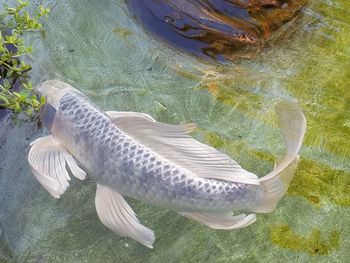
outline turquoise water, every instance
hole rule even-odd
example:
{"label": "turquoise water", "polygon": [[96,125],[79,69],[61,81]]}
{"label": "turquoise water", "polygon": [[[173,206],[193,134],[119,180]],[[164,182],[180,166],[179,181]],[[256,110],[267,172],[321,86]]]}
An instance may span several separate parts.
{"label": "turquoise water", "polygon": [[[55,200],[40,187],[31,174],[26,160],[30,141],[47,133],[34,123],[26,122],[14,125],[10,117],[0,120],[0,261],[9,262],[269,262],[348,262],[350,243],[350,93],[349,89],[350,71],[350,18],[348,14],[350,3],[346,0],[324,1],[310,1],[301,18],[285,27],[288,37],[265,48],[262,54],[255,59],[237,62],[225,68],[205,64],[173,50],[151,38],[129,17],[124,0],[44,1],[54,9],[45,24],[46,35],[28,35],[28,41],[36,48],[36,54],[30,59],[34,66],[32,77],[34,84],[42,80],[55,77],[71,83],[84,92],[104,110],[143,111],[164,123],[196,122],[199,128],[194,136],[199,140],[226,152],[246,169],[262,176],[272,169],[276,158],[283,154],[284,147],[277,127],[274,106],[278,100],[296,100],[305,113],[308,123],[308,130],[298,169],[288,192],[272,214],[258,215],[257,223],[237,231],[223,231],[213,230],[184,218],[173,212],[132,200],[128,200],[142,222],[155,231],[156,241],[152,251],[133,241],[115,235],[100,223],[94,208],[95,183],[74,181],[60,200]],[[31,1],[34,5],[42,1]]]}

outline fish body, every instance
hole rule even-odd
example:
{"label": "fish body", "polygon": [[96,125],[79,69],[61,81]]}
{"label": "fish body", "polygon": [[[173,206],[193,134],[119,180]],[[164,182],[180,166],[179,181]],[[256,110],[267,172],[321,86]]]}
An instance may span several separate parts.
{"label": "fish body", "polygon": [[125,195],[154,204],[180,211],[225,211],[245,208],[251,203],[256,203],[259,199],[260,192],[252,185],[217,180],[197,177],[191,172],[174,163],[142,145],[118,128],[118,123],[114,124],[108,116],[93,105],[82,95],[73,91],[66,94],[62,97],[55,122],[52,128],[52,133],[76,159],[93,179],[100,183],[111,186],[119,192]]}
{"label": "fish body", "polygon": [[[187,134],[193,130],[194,125],[170,125],[157,122],[150,116],[142,113],[126,112],[103,112],[78,91],[69,85],[60,81],[52,80],[43,83],[37,91],[47,96],[48,104],[40,116],[52,134],[32,142],[28,159],[35,177],[54,197],[59,198],[68,187],[70,178],[66,165],[75,177],[84,180],[87,174],[97,182],[96,205],[97,212],[102,222],[112,230],[124,236],[128,236],[151,248],[154,241],[154,233],[141,224],[122,196],[128,196],[155,205],[170,209],[213,228],[226,229],[240,228],[255,222],[255,212],[263,213],[272,211],[286,191],[298,161],[298,153],[305,130],[305,120],[300,110],[295,105],[285,104],[280,110],[281,121],[287,145],[287,156],[271,173],[261,178],[245,170],[236,162],[224,154],[211,147],[196,141]],[[233,216],[232,210],[245,210],[254,214]],[[287,114],[292,114],[289,120]]]}

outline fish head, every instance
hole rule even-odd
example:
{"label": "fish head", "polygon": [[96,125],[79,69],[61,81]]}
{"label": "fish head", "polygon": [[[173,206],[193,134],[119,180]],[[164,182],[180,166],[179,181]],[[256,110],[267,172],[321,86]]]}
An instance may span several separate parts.
{"label": "fish head", "polygon": [[61,99],[66,93],[74,91],[79,93],[79,91],[70,85],[62,81],[55,79],[51,80],[48,80],[41,83],[35,87],[34,88],[35,93],[42,96],[46,97],[46,99],[47,103],[51,105],[56,111],[59,107],[60,101]]}
{"label": "fish head", "polygon": [[55,79],[51,80],[47,80],[34,87],[34,90],[38,95],[46,97],[46,103],[40,110],[40,118],[43,124],[47,129],[51,131],[56,118],[56,114],[59,108],[62,97],[69,92],[75,92],[79,93],[79,91],[70,85],[62,81]]}

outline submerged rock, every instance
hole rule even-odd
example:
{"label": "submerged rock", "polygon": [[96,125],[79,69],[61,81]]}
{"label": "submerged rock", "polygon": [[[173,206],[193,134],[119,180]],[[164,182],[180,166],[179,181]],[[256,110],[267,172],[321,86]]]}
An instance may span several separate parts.
{"label": "submerged rock", "polygon": [[238,58],[251,57],[259,52],[261,48],[271,37],[271,33],[296,16],[296,15],[305,4],[307,0],[130,0],[128,5],[131,13],[146,29],[159,38],[178,49],[204,59],[215,60],[221,62],[230,61]]}

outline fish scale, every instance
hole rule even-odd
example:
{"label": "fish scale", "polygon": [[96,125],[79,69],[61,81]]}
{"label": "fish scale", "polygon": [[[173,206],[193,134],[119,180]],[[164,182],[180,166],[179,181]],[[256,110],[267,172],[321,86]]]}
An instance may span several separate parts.
{"label": "fish scale", "polygon": [[58,113],[59,119],[54,126],[53,134],[70,145],[70,151],[96,181],[106,185],[112,184],[119,192],[134,198],[181,211],[192,210],[223,211],[246,208],[248,203],[253,203],[259,196],[259,192],[256,191],[255,186],[197,177],[190,172],[175,165],[143,146],[121,131],[105,114],[101,112],[82,95],[75,92],[70,92],[62,97]]}

